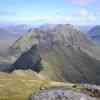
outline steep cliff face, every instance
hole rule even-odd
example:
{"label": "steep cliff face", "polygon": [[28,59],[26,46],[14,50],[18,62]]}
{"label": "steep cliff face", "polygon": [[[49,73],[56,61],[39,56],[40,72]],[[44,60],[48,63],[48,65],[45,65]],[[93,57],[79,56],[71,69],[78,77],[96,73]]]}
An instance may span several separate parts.
{"label": "steep cliff face", "polygon": [[[33,64],[30,61],[35,58],[28,57],[29,51],[30,51],[29,49],[35,44],[39,45],[38,46],[39,53],[41,57],[41,61],[43,68],[44,69],[40,71],[40,74],[44,75],[47,79],[50,79],[58,81],[64,81],[89,83],[93,83],[100,84],[100,66],[99,68],[100,62],[95,59],[97,55],[97,51],[99,51],[99,48],[89,39],[88,39],[86,35],[80,32],[73,28],[73,26],[67,25],[56,25],[51,28],[47,27],[45,28],[41,27],[34,29],[30,32],[26,34],[18,40],[16,42],[11,48],[14,52],[18,51],[16,52],[23,55],[18,59],[14,65],[18,67],[15,69],[21,69],[19,68],[25,69],[23,68],[27,69],[27,67],[22,68],[24,67],[21,66],[28,66],[30,69],[32,66],[29,64]],[[94,52],[95,49],[93,48],[96,48],[96,51]],[[24,53],[22,52],[28,52],[26,53],[22,54]],[[91,57],[94,55],[95,55],[95,57]],[[33,66],[33,71],[34,69],[35,70]],[[100,51],[98,54],[99,55]],[[33,55],[36,53],[32,54]]]}

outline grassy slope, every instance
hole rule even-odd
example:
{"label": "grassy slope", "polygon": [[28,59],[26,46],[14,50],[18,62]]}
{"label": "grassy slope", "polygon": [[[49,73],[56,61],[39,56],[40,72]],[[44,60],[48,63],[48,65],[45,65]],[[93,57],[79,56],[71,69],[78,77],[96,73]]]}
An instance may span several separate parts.
{"label": "grassy slope", "polygon": [[22,72],[24,71],[17,71],[19,72],[15,72],[11,74],[4,73],[0,72],[0,100],[27,100],[31,94],[36,93],[40,90],[41,86],[42,88],[44,87],[49,88],[59,86],[65,86],[65,87],[70,89],[71,87],[72,89],[73,84],[69,83],[64,83],[51,81],[49,80],[45,80],[42,78],[41,77],[41,76],[35,73],[34,74],[30,71]]}
{"label": "grassy slope", "polygon": [[40,87],[41,86],[45,84],[48,84],[48,81],[40,80],[38,76],[37,76],[35,73],[33,77],[33,74],[29,72],[25,73],[21,72],[17,72],[21,74],[11,73],[13,74],[0,73],[0,100],[27,100],[27,99],[33,92],[37,92]]}
{"label": "grassy slope", "polygon": [[44,79],[44,77],[39,74],[35,73],[31,71],[16,71],[11,74],[7,74],[7,73],[0,72],[0,100],[28,100],[31,95],[33,95],[37,94],[40,90],[41,89],[57,89],[59,88],[67,90],[73,90],[73,91],[85,93],[87,95],[91,95],[95,97],[96,97],[98,96],[91,91],[87,91],[87,87],[83,86],[84,85],[70,83],[66,82],[67,83],[62,82],[58,82]]}

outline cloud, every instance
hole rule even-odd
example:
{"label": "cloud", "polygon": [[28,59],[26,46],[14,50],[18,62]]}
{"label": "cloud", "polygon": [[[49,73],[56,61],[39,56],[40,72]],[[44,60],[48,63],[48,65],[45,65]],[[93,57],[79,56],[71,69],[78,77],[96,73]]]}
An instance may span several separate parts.
{"label": "cloud", "polygon": [[95,13],[92,12],[85,8],[82,8],[80,9],[76,12],[73,13],[69,15],[63,16],[62,20],[60,20],[64,23],[73,24],[77,25],[77,24],[81,25],[92,24],[96,24],[98,21],[99,16],[98,18],[95,14]]}
{"label": "cloud", "polygon": [[79,16],[86,17],[90,15],[90,13],[87,9],[83,8],[79,11],[78,15],[79,13]]}
{"label": "cloud", "polygon": [[79,13],[79,16],[82,17],[83,17],[87,19],[92,21],[96,20],[96,16],[95,13],[91,12],[84,8],[82,8]]}
{"label": "cloud", "polygon": [[76,24],[89,23],[91,23],[89,22],[94,23],[97,19],[94,13],[87,10],[88,9],[83,8],[81,9],[80,10],[69,15],[63,15],[65,16],[61,15],[63,16],[58,15],[52,16],[23,16],[17,17],[17,19],[16,20],[21,22],[25,22],[34,23],[32,22],[37,23],[61,23]]}
{"label": "cloud", "polygon": [[56,15],[54,16],[18,16],[17,19],[19,20],[26,21],[24,20],[29,21],[42,20],[46,20],[50,21],[54,20],[52,21],[56,20],[63,19],[63,16]]}
{"label": "cloud", "polygon": [[97,15],[93,12],[89,10],[84,7],[82,7],[76,11],[73,12],[69,14],[66,13],[66,15],[64,14],[60,14],[61,11],[57,10],[57,14],[50,16],[32,16],[26,15],[28,16],[21,15],[17,15],[13,17],[11,17],[9,18],[8,16],[8,20],[19,22],[22,23],[62,23],[77,24],[86,23],[91,22],[92,23],[96,22],[98,18],[97,19]]}

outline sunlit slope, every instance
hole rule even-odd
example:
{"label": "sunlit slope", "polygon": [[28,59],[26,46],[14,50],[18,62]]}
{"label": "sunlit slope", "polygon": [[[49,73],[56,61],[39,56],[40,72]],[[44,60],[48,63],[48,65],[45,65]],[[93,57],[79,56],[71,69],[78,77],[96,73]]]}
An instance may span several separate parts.
{"label": "sunlit slope", "polygon": [[[76,84],[65,82],[67,83],[61,82],[59,82],[45,79],[41,74],[38,74],[30,70],[25,71],[19,70],[17,71],[16,71],[10,74],[0,72],[0,100],[30,100],[30,97],[36,95],[41,92],[42,94],[41,90],[42,91],[47,89],[48,91],[54,89],[52,90],[57,90],[57,89],[61,90],[63,89],[67,91],[71,91],[70,90],[77,93],[77,92],[85,94],[88,96],[91,96],[91,98],[97,97],[99,98],[94,100],[99,100],[100,95],[98,94],[99,92],[100,87],[98,86],[87,85],[79,84],[76,83]],[[98,92],[93,92],[93,91],[97,91]],[[88,89],[89,87],[89,91]]]}
{"label": "sunlit slope", "polygon": [[35,92],[37,92],[40,87],[45,84],[47,84],[49,83],[45,81],[41,81],[43,80],[41,76],[41,78],[40,80],[40,75],[39,77],[36,73],[29,71],[24,72],[22,71],[18,71],[11,74],[3,73],[0,72],[0,100],[27,100],[30,95]]}
{"label": "sunlit slope", "polygon": [[50,88],[58,87],[63,86],[67,89],[68,87],[68,89],[72,89],[72,88],[74,84],[68,83],[64,83],[51,81],[49,80],[45,80],[44,77],[39,74],[36,74],[36,73],[29,70],[28,71],[24,71],[18,70],[20,71],[16,71],[11,74],[4,73],[0,72],[0,100],[28,100],[31,95],[38,93],[41,89]]}

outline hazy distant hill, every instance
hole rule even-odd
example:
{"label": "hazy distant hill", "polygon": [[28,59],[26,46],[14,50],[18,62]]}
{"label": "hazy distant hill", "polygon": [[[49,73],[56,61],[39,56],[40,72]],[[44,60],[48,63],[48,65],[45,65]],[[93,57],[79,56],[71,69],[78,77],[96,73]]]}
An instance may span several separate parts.
{"label": "hazy distant hill", "polygon": [[98,43],[100,43],[100,25],[98,25],[92,28],[88,31],[89,36]]}
{"label": "hazy distant hill", "polygon": [[78,28],[81,32],[88,33],[88,32],[93,26],[86,25],[83,25],[79,26],[75,27],[77,26],[74,27]]}
{"label": "hazy distant hill", "polygon": [[11,25],[5,26],[7,25],[1,26],[0,24],[0,52],[3,53],[1,52],[6,51],[7,48],[12,45],[15,41],[16,40],[22,35],[26,32],[28,32],[31,28],[31,26],[25,24],[22,24],[18,25]]}
{"label": "hazy distant hill", "polygon": [[[84,82],[100,84],[100,71],[99,73],[100,67],[99,68],[100,62],[95,59],[100,59],[99,58],[100,56],[99,47],[98,47],[84,34],[74,28],[73,26],[69,25],[64,25],[60,24],[55,26],[54,26],[51,28],[43,26],[34,29],[18,39],[12,46],[10,49],[11,51],[12,52],[17,55],[27,51],[34,45],[37,45],[39,50],[42,61],[43,70],[40,71],[40,74],[44,75],[46,78],[59,81],[63,81],[80,82]],[[28,57],[27,55],[26,59]],[[19,57],[18,61],[20,59]],[[98,55],[98,58],[97,57]]]}
{"label": "hazy distant hill", "polygon": [[11,30],[14,34],[21,35],[25,33],[25,32],[29,32],[27,31],[33,26],[25,24],[24,24],[21,24],[17,25],[10,25],[6,27],[5,28],[9,30],[10,32]]}
{"label": "hazy distant hill", "polygon": [[17,35],[13,34],[13,32],[5,29],[6,28],[0,28],[0,51],[2,51],[9,47],[17,38]]}

